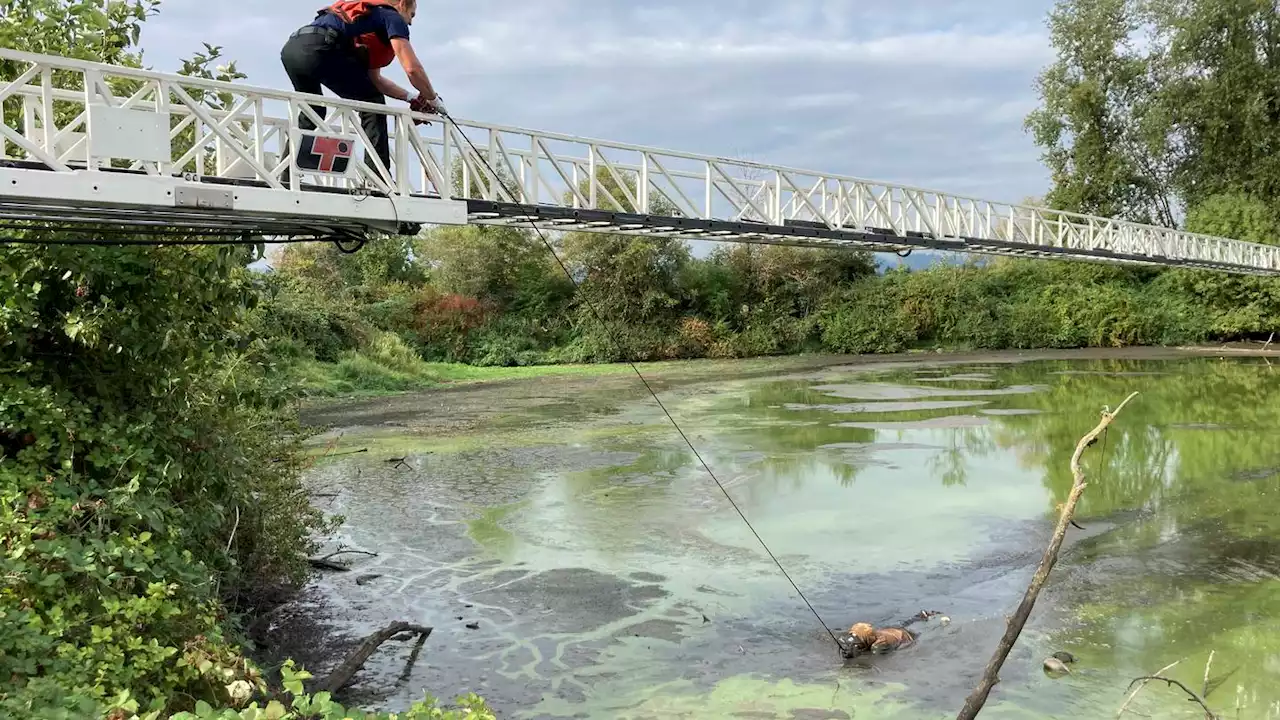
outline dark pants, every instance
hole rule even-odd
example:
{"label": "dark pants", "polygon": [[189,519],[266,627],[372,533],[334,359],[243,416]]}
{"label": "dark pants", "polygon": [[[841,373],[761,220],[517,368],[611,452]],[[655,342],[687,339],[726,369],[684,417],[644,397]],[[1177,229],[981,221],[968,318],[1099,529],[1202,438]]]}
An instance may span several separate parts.
{"label": "dark pants", "polygon": [[[308,26],[292,35],[281,49],[281,60],[296,92],[320,95],[324,86],[343,99],[385,104],[385,97],[374,85],[367,68],[351,44],[345,44],[335,33]],[[390,171],[390,159],[387,114],[361,112],[362,129],[368,137],[374,151]],[[315,129],[315,124],[303,114],[298,120],[301,129]],[[313,109],[320,118],[325,118],[326,108],[312,105]],[[372,155],[366,151],[366,163],[374,168]]]}

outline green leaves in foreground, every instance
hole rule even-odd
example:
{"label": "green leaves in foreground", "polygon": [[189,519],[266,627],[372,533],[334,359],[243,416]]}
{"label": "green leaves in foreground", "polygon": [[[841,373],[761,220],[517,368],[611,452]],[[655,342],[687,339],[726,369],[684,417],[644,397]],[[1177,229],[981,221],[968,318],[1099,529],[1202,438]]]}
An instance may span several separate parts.
{"label": "green leaves in foreground", "polygon": [[[249,702],[255,686],[241,679],[227,684],[226,689],[231,707],[218,709],[203,701],[198,701],[193,711],[174,714],[170,720],[305,720],[388,720],[495,720],[496,716],[477,695],[471,694],[458,698],[457,709],[441,709],[437,699],[427,695],[404,713],[369,713],[346,708],[333,700],[329,692],[306,694],[302,682],[312,677],[310,673],[296,667],[288,660],[281,669],[283,691],[275,699]],[[159,720],[160,714],[155,711],[138,716],[136,703],[122,696],[114,707],[120,720]]]}

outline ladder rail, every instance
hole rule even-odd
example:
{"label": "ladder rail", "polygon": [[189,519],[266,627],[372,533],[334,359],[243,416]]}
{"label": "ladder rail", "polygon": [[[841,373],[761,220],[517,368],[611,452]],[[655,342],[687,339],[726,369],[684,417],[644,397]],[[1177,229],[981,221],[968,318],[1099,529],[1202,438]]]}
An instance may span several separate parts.
{"label": "ladder rail", "polygon": [[[604,210],[659,219],[687,219],[760,225],[771,229],[810,223],[824,230],[904,238],[979,241],[1081,255],[1119,255],[1131,262],[1231,265],[1280,274],[1280,247],[1089,215],[988,200],[914,186],[772,164],[467,120],[416,114],[404,108],[57,57],[0,49],[0,57],[29,66],[0,92],[0,103],[17,96],[24,105],[20,127],[4,127],[4,157],[42,160],[56,172],[67,172],[69,159],[88,172],[100,172],[99,140],[88,126],[94,115],[108,108],[167,116],[170,145],[179,132],[195,131],[196,148],[173,158],[170,146],[129,160],[129,167],[157,175],[203,161],[199,148],[216,155],[210,179],[252,179],[280,193],[303,192],[300,175],[310,183],[333,188],[371,187],[380,195],[513,203],[558,210]],[[387,115],[394,157],[409,164],[384,175],[354,161],[346,175],[309,174],[284,147],[296,147],[305,134],[296,121],[314,105],[326,111],[319,134],[341,135],[363,150],[368,144],[358,120],[361,111]],[[128,81],[153,88],[154,99],[113,97],[112,82]],[[45,121],[61,106],[86,126],[83,139],[72,125]],[[217,107],[197,99],[210,93],[230,96],[230,107]]]}

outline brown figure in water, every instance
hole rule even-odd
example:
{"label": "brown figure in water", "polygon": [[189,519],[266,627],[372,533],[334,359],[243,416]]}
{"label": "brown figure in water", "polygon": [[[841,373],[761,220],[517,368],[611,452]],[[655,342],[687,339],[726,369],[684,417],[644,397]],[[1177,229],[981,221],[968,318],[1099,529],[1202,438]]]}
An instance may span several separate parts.
{"label": "brown figure in water", "polygon": [[901,648],[914,643],[916,636],[904,628],[898,627],[881,628],[877,629],[868,623],[856,623],[850,629],[849,634],[863,650],[878,653]]}
{"label": "brown figure in water", "polygon": [[905,629],[905,626],[941,614],[935,611],[922,611],[897,627],[875,628],[870,623],[856,623],[849,630],[847,636],[837,639],[842,656],[846,658],[853,658],[868,652],[877,654],[911,646],[918,636]]}

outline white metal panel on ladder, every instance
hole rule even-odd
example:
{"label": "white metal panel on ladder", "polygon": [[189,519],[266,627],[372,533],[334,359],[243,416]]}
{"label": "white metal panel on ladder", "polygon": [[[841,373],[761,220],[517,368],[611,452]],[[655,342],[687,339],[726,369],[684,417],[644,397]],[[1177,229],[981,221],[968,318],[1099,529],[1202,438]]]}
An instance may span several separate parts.
{"label": "white metal panel on ladder", "polygon": [[[466,202],[427,196],[435,170],[425,149],[413,158],[422,170],[418,178],[395,177],[356,161],[367,144],[357,112],[369,109],[387,114],[391,127],[412,126],[412,117],[380,106],[0,49],[0,57],[26,66],[19,76],[0,90],[5,110],[3,163],[0,174],[0,218],[52,223],[82,222],[105,223],[133,228],[174,226],[216,232],[322,235],[343,232],[396,231],[405,225],[466,223]],[[308,135],[341,141],[343,167],[326,172],[298,168],[296,153],[284,153],[285,147],[299,147]],[[295,119],[302,112],[315,120],[318,130],[302,131]],[[219,108],[204,98],[219,95],[227,102]],[[323,108],[322,120],[311,106]]]}
{"label": "white metal panel on ladder", "polygon": [[[1280,248],[1103,218],[989,201],[872,180],[497,125],[419,115],[389,107],[0,49],[0,56],[26,68],[0,91],[6,109],[0,175],[0,218],[49,222],[106,221],[131,227],[176,226],[266,235],[395,232],[408,224],[532,224],[551,229],[904,252],[924,248],[973,253],[1212,268],[1237,273],[1280,275]],[[387,114],[392,136],[392,167],[371,169],[357,159],[369,146],[358,117],[361,111]],[[331,172],[298,168],[295,149],[307,135],[323,139]],[[302,132],[296,120],[304,112],[321,129]]]}

